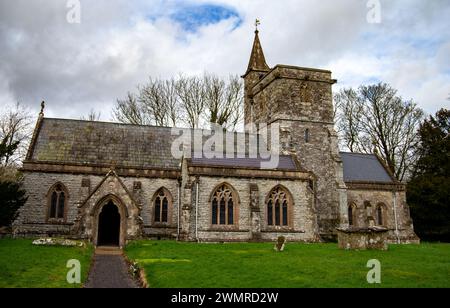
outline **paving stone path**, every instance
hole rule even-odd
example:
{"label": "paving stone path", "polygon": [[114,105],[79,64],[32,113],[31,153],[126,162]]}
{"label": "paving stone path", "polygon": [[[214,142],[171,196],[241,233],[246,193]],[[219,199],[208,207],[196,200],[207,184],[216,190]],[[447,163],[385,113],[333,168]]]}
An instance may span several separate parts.
{"label": "paving stone path", "polygon": [[87,281],[84,288],[139,288],[138,284],[132,277],[128,271],[128,267],[121,250],[117,248],[103,248],[96,248],[92,267]]}

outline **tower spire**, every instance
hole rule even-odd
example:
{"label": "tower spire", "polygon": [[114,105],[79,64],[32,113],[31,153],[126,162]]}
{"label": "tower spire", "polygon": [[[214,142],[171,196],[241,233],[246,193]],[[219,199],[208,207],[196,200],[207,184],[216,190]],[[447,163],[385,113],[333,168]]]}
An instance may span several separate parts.
{"label": "tower spire", "polygon": [[256,18],[255,25],[256,28],[255,33],[255,37],[252,50],[248,67],[247,72],[254,70],[259,71],[269,71],[270,69],[266,62],[263,50],[260,42],[258,26],[260,25],[260,20]]}

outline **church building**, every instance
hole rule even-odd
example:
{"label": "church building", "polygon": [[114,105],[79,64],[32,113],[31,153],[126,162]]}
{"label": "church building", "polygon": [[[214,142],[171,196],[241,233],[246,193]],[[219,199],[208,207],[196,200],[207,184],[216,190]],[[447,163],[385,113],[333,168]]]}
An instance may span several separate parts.
{"label": "church building", "polygon": [[339,151],[333,116],[332,87],[336,82],[330,71],[284,65],[267,66],[257,30],[248,67],[243,77],[245,85],[244,103],[245,124],[278,125],[281,156],[276,167],[270,169],[261,167],[261,159],[248,157],[221,158],[189,157],[175,158],[172,153],[172,146],[176,139],[171,128],[76,120],[47,118],[41,110],[22,170],[28,199],[14,225],[15,234],[21,236],[57,236],[89,240],[95,245],[117,245],[122,247],[130,240],[141,238],[170,238],[187,241],[214,242],[247,241],[272,241],[283,235],[288,241],[318,242],[336,239],[336,228],[359,228],[378,227],[388,229],[389,241],[395,243],[415,243],[419,241],[415,234],[406,199],[405,186],[394,177],[381,158],[374,154],[343,153]]}

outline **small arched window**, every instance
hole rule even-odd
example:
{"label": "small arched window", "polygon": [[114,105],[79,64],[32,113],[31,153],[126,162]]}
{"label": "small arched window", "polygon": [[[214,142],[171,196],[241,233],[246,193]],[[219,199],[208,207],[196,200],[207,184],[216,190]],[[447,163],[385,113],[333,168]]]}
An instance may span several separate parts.
{"label": "small arched window", "polygon": [[214,192],[212,196],[211,207],[212,205],[212,225],[235,225],[235,205],[237,201],[233,195],[233,191],[231,187],[227,184],[223,184],[218,187]]}
{"label": "small arched window", "polygon": [[49,219],[54,219],[63,220],[65,217],[65,211],[67,204],[67,195],[65,187],[61,184],[57,183],[59,184],[54,185],[50,190],[49,199],[49,213],[48,215]]}
{"label": "small arched window", "polygon": [[172,200],[170,193],[166,189],[162,188],[156,192],[154,199],[154,222],[159,223],[169,223],[169,207],[171,206]]}
{"label": "small arched window", "polygon": [[310,131],[311,130],[307,129],[305,131],[305,142],[308,143],[309,143],[310,139]]}
{"label": "small arched window", "polygon": [[292,205],[290,200],[289,194],[284,188],[280,187],[275,187],[270,193],[267,200],[267,224],[270,226],[289,226],[289,210]]}
{"label": "small arched window", "polygon": [[356,205],[354,204],[350,204],[348,207],[348,216],[349,226],[356,226]]}
{"label": "small arched window", "polygon": [[348,215],[349,225],[352,226],[353,226],[354,223],[353,218],[353,210],[352,206],[349,206],[348,209]]}
{"label": "small arched window", "polygon": [[384,205],[382,204],[378,204],[376,210],[376,222],[378,226],[385,226],[386,220],[385,222],[384,211]]}

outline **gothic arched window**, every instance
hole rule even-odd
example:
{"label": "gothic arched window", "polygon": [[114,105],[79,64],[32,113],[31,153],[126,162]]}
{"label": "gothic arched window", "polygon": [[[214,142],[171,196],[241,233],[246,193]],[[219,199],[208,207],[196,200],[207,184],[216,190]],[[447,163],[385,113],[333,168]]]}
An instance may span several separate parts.
{"label": "gothic arched window", "polygon": [[292,206],[292,202],[288,191],[282,187],[278,186],[271,191],[266,202],[267,206],[267,224],[270,226],[288,226],[290,218],[289,215],[290,209]]}
{"label": "gothic arched window", "polygon": [[161,188],[155,193],[154,202],[153,200],[154,208],[154,222],[157,223],[169,223],[170,221],[170,208],[172,204],[172,197],[167,189],[163,188]]}
{"label": "gothic arched window", "polygon": [[65,212],[67,204],[67,200],[68,196],[67,191],[63,184],[58,183],[51,187],[48,194],[49,198],[49,207],[48,218],[54,220],[65,220]]}
{"label": "gothic arched window", "polygon": [[356,218],[357,217],[356,213],[357,209],[355,204],[353,203],[348,206],[348,216],[349,226],[356,226],[357,223]]}
{"label": "gothic arched window", "polygon": [[212,225],[235,225],[235,214],[237,201],[233,190],[228,184],[223,184],[216,188],[213,194],[211,199],[212,213]]}
{"label": "gothic arched window", "polygon": [[376,208],[376,224],[379,226],[385,226],[386,223],[385,218],[385,208],[384,204],[378,204]]}

